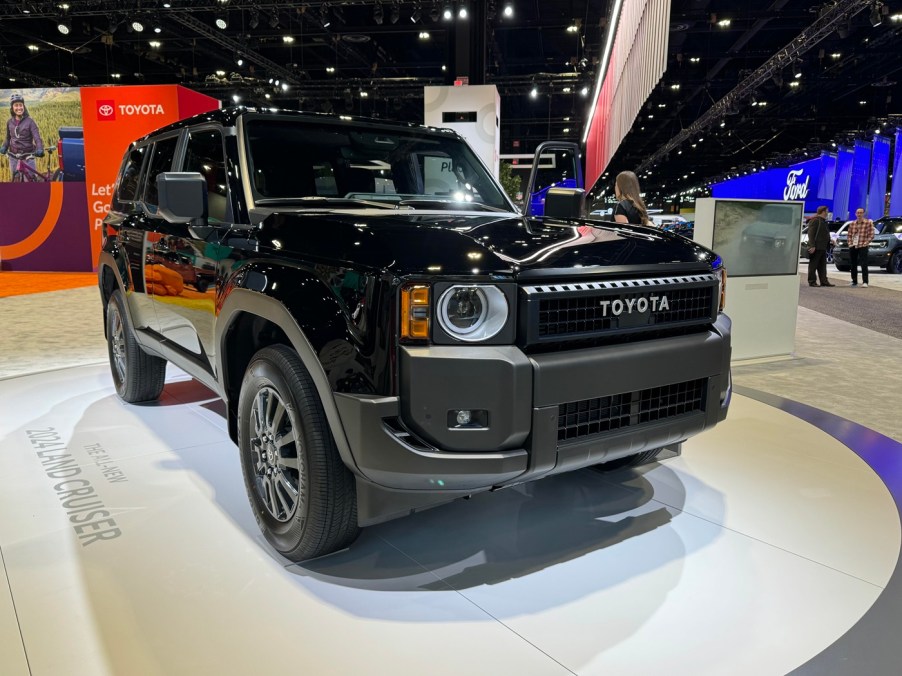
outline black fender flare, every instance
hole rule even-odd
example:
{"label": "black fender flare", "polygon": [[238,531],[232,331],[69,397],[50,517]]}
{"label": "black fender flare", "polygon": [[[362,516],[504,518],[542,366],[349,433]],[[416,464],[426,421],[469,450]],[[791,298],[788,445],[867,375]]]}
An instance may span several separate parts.
{"label": "black fender flare", "polygon": [[239,287],[232,289],[222,304],[216,323],[215,335],[217,371],[221,380],[220,385],[224,392],[228,390],[224,360],[225,344],[229,329],[238,316],[245,313],[260,317],[276,325],[282,330],[310,374],[320,399],[340,456],[346,466],[357,475],[362,475],[354,460],[327,375],[311,343],[300,326],[284,304],[278,299],[259,292]]}

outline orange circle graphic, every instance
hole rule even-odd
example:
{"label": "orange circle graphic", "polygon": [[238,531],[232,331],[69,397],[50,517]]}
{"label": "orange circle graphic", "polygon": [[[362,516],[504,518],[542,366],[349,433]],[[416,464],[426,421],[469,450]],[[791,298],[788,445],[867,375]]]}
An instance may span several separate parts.
{"label": "orange circle graphic", "polygon": [[0,246],[0,259],[8,260],[22,257],[33,252],[45,242],[55,227],[62,210],[64,190],[64,184],[60,182],[50,182],[50,195],[47,208],[42,220],[35,230],[25,238],[18,242],[10,245]]}

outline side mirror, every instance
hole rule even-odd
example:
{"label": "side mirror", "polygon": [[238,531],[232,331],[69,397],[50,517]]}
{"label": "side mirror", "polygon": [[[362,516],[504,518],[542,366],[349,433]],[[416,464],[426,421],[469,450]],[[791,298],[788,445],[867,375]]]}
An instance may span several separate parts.
{"label": "side mirror", "polygon": [[585,212],[585,191],[577,188],[555,188],[549,189],[546,195],[544,207],[544,217],[564,219],[577,219],[582,218]]}
{"label": "side mirror", "polygon": [[202,226],[207,224],[208,215],[207,192],[206,180],[198,172],[161,172],[156,178],[158,193],[158,212],[168,223],[183,223],[194,226]]}

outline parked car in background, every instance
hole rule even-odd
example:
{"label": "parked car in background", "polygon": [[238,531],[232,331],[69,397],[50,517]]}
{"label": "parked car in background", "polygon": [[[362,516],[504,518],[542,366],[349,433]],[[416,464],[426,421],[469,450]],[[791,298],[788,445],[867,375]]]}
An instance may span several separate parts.
{"label": "parked car in background", "polygon": [[650,214],[649,218],[654,226],[667,230],[669,226],[674,226],[687,223],[686,219],[678,215],[664,214]]}
{"label": "parked car in background", "polygon": [[[874,222],[876,234],[868,249],[868,266],[884,267],[889,272],[895,274],[902,274],[902,217],[884,217]],[[848,244],[847,227],[842,227],[834,249],[833,261],[839,271],[851,271],[851,262]]]}
{"label": "parked car in background", "polygon": [[[827,262],[833,262],[833,252],[840,230],[844,232],[848,225],[852,221],[837,220],[827,222],[831,240],[827,253]],[[807,232],[807,223],[806,229],[800,245],[800,256],[805,259],[809,258]],[[808,224],[814,217],[808,220]]]}

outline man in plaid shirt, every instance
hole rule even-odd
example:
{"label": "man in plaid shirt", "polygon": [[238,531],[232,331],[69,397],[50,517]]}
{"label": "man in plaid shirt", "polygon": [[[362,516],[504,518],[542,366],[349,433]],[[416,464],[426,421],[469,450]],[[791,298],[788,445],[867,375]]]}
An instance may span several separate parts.
{"label": "man in plaid shirt", "polygon": [[848,241],[850,249],[851,269],[852,280],[850,286],[857,287],[857,269],[860,263],[862,275],[862,287],[868,287],[868,247],[874,237],[875,231],[873,221],[865,217],[865,212],[862,207],[856,210],[856,220],[849,225],[848,232]]}

